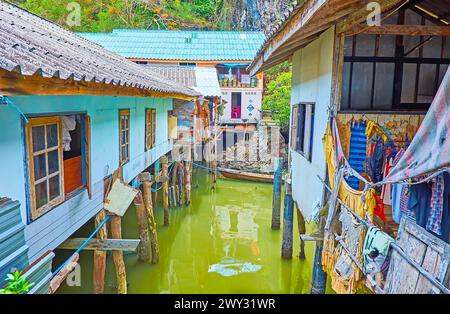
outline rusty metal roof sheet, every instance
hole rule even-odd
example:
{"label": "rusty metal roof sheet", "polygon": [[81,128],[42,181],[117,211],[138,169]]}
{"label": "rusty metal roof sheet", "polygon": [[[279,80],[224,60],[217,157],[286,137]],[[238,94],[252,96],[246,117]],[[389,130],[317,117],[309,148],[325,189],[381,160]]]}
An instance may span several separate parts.
{"label": "rusty metal roof sheet", "polygon": [[14,5],[1,1],[0,6],[0,68],[10,71],[14,71],[26,76],[37,74],[45,78],[72,79],[76,81],[85,81],[132,87],[163,93],[197,97],[199,95],[196,91],[172,82],[121,57],[84,38],[64,29],[57,25],[33,14]]}

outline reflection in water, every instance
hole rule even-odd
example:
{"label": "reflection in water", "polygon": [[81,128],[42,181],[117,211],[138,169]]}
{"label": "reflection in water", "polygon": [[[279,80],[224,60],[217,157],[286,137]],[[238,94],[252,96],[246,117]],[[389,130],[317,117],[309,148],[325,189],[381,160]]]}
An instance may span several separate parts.
{"label": "reflection in water", "polygon": [[[160,248],[160,264],[154,265],[138,262],[136,254],[126,254],[125,259],[129,293],[309,293],[314,249],[313,243],[306,243],[306,261],[298,260],[299,242],[294,223],[294,258],[290,261],[281,260],[281,245],[282,231],[271,231],[272,185],[220,180],[215,191],[211,191],[208,183],[209,177],[201,171],[196,171],[193,178],[192,205],[187,208],[178,208],[170,211],[170,227],[163,227],[163,210],[159,207],[155,208]],[[82,287],[69,287],[64,283],[58,293],[92,293],[92,252],[84,250],[80,256]],[[138,238],[137,224],[134,208],[130,208],[123,219],[123,237],[127,239]],[[112,256],[108,254],[106,281],[106,293],[115,293],[116,280]],[[54,265],[59,265],[71,252],[58,250]],[[73,236],[86,237],[93,229],[91,224]]]}

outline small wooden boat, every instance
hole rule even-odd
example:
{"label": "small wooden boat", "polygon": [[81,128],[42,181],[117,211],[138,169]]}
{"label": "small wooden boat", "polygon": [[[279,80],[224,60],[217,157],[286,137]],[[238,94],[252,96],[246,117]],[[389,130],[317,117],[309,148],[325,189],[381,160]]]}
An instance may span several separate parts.
{"label": "small wooden boat", "polygon": [[274,177],[273,175],[269,174],[263,174],[259,173],[247,172],[242,171],[233,169],[217,168],[220,172],[222,176],[229,179],[242,180],[257,182],[269,183],[273,183]]}

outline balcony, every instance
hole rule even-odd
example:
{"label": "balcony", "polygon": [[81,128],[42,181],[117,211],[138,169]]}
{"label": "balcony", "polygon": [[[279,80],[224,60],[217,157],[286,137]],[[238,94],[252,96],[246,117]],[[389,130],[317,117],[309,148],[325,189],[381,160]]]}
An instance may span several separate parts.
{"label": "balcony", "polygon": [[218,74],[219,83],[220,87],[229,88],[259,88],[260,86],[259,87],[260,80],[259,80],[255,77],[250,77],[247,75],[241,75],[240,79],[238,80],[237,81],[235,73],[232,77],[231,81],[229,75],[222,75]]}

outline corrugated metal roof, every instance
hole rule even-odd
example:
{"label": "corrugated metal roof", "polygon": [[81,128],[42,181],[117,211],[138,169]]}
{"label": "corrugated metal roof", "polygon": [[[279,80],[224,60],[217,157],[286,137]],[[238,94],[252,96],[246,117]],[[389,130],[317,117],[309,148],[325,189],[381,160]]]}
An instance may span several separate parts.
{"label": "corrugated metal roof", "polygon": [[127,58],[138,59],[169,60],[204,61],[222,61],[226,60],[245,61],[253,60],[258,50],[264,41],[265,37],[263,32],[216,31],[180,31],[158,30],[146,30],[116,29],[111,33],[80,33],[80,35],[99,44],[109,50]]}
{"label": "corrugated metal roof", "polygon": [[0,288],[4,285],[7,273],[11,273],[14,269],[19,270],[23,270],[28,264],[28,256],[27,258],[28,247],[25,242],[24,230],[25,226],[22,221],[20,210],[20,203],[17,201],[13,201],[7,198],[0,197]]}
{"label": "corrugated metal roof", "polygon": [[148,64],[143,66],[168,78],[193,89],[200,93],[206,97],[212,97],[216,96],[221,97],[222,95],[218,80],[216,68],[200,67],[172,66]]}
{"label": "corrugated metal roof", "polygon": [[27,76],[38,74],[45,78],[55,77],[65,80],[72,78],[77,81],[83,80],[89,82],[93,81],[113,85],[125,85],[158,92],[191,96],[197,96],[196,92],[190,89],[171,82],[166,79],[146,70],[130,61],[105,49],[94,43],[66,30],[59,26],[13,5],[0,1],[0,68],[10,71],[15,71]]}

